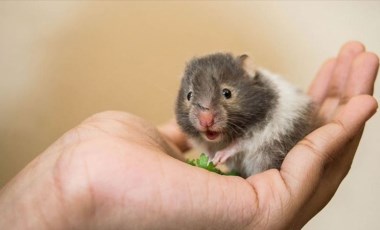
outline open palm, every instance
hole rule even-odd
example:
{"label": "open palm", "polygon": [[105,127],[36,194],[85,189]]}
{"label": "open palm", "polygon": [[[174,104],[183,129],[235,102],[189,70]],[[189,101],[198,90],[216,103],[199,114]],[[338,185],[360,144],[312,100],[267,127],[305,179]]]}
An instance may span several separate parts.
{"label": "open palm", "polygon": [[[374,83],[379,61],[376,55],[366,52],[360,43],[350,42],[342,48],[337,58],[331,59],[323,65],[311,87],[309,92],[318,107],[318,116],[322,121],[323,125],[298,143],[287,155],[280,170],[269,170],[246,179],[232,176],[221,176],[189,165],[183,162],[182,152],[187,148],[186,139],[174,121],[157,129],[146,121],[133,115],[119,112],[107,112],[95,115],[67,133],[30,164],[0,192],[0,210],[7,210],[0,220],[0,229],[10,226],[22,228],[31,227],[38,229],[53,227],[57,229],[252,229],[299,229],[327,204],[349,170],[366,121],[376,112],[377,104],[372,96]],[[21,209],[25,218],[17,219]]]}

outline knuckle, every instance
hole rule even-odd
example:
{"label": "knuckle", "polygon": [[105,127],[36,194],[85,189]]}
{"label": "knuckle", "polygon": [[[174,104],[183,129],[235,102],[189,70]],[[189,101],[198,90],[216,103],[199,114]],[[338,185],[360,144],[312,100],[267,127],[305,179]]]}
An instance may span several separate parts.
{"label": "knuckle", "polygon": [[326,151],[312,139],[308,137],[306,137],[298,143],[299,147],[303,148],[303,151],[306,152],[316,159],[320,162],[324,164],[328,164],[330,162],[334,161],[334,157],[330,153]]}
{"label": "knuckle", "polygon": [[323,161],[324,161],[324,159],[323,155],[320,151],[318,147],[310,138],[306,137],[305,138],[301,140],[298,144],[299,147],[303,148],[303,151],[307,152],[317,158],[318,160]]}
{"label": "knuckle", "polygon": [[[339,129],[339,133],[342,134],[344,135],[342,136],[349,136],[349,132],[350,133],[346,127],[343,123],[343,122],[338,119],[334,120],[333,120],[331,124],[335,126]],[[330,137],[333,138],[335,137]]]}

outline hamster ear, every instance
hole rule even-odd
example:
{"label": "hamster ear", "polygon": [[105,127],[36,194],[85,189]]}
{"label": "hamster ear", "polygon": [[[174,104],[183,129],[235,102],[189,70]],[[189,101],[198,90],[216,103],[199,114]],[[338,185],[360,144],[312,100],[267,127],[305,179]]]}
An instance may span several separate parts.
{"label": "hamster ear", "polygon": [[247,72],[249,76],[253,77],[256,76],[256,69],[255,64],[254,66],[252,59],[246,54],[244,54],[237,57],[238,61],[243,69]]}

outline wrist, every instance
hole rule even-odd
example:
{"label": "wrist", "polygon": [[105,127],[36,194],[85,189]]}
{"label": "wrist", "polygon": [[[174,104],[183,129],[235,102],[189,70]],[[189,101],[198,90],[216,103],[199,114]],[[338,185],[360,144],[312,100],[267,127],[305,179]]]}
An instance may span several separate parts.
{"label": "wrist", "polygon": [[[81,215],[77,216],[83,209],[85,201],[75,202],[81,200],[70,195],[62,189],[67,187],[67,180],[62,180],[61,171],[57,166],[59,163],[60,153],[48,150],[39,156],[31,162],[11,181],[0,191],[0,229],[70,229],[76,227],[80,229],[80,224],[85,222]],[[56,149],[56,143],[52,148]]]}
{"label": "wrist", "polygon": [[64,224],[62,207],[59,200],[59,194],[52,187],[56,188],[50,174],[41,171],[41,165],[37,159],[32,162],[1,190],[0,195],[0,208],[1,212],[0,225],[0,229],[49,229],[53,228],[58,229],[64,229],[66,225]]}

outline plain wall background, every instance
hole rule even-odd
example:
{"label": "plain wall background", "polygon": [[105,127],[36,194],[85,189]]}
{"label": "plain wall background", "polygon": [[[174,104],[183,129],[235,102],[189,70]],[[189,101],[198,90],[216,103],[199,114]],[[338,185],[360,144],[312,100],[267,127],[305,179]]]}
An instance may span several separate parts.
{"label": "plain wall background", "polygon": [[[360,40],[373,52],[380,54],[380,2],[359,1],[317,2],[286,1],[276,2],[124,2],[24,1],[1,1],[0,6],[0,188],[30,161],[63,133],[94,113],[106,110],[120,110],[132,112],[157,124],[164,122],[173,116],[173,107],[179,83],[179,77],[186,61],[193,56],[219,51],[228,51],[238,54],[249,52],[257,63],[285,76],[289,80],[305,90],[324,60],[335,55],[342,44],[349,40]],[[380,174],[378,167],[380,160],[380,142],[378,136],[380,125],[379,114],[369,121],[351,171],[328,206],[307,225],[304,229],[380,229]],[[375,88],[380,90],[378,81]]]}

